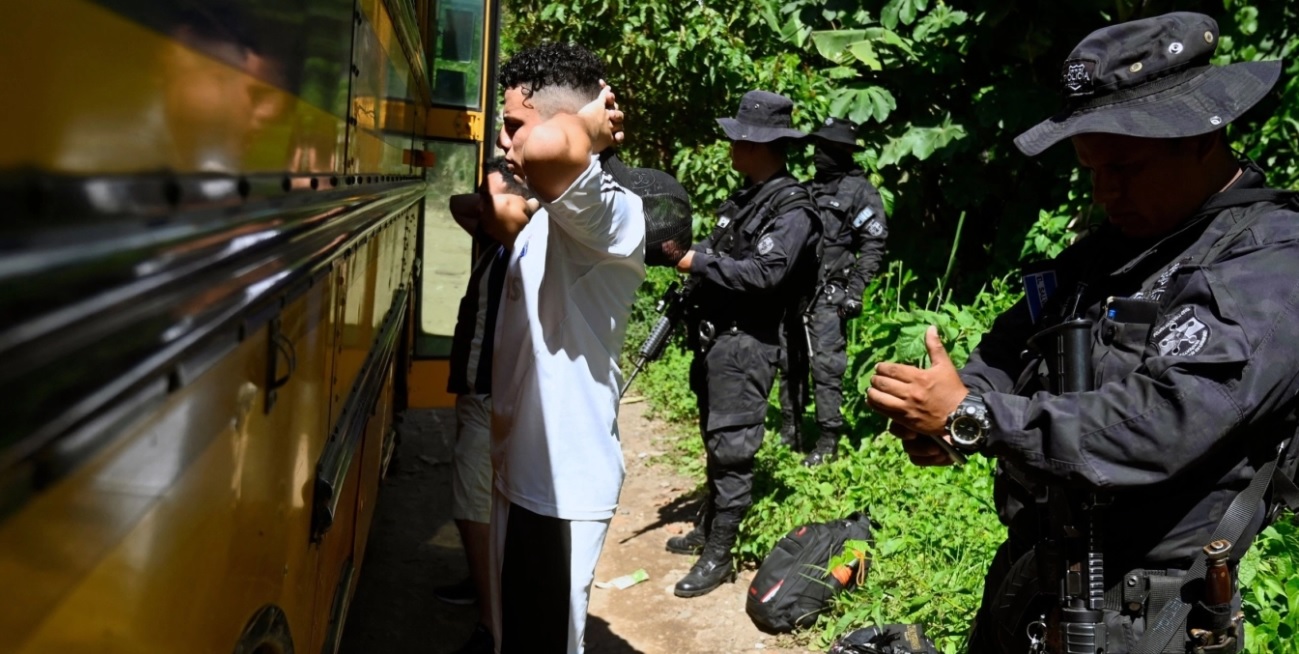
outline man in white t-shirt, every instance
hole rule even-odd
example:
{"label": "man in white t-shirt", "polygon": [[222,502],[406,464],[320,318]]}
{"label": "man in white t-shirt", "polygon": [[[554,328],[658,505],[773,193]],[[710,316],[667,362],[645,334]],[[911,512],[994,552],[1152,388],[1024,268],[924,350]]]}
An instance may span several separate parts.
{"label": "man in white t-shirt", "polygon": [[572,44],[548,44],[521,52],[503,66],[500,74],[506,97],[498,143],[512,172],[526,183],[541,205],[513,242],[498,319],[493,369],[492,454],[496,477],[492,519],[494,628],[499,652],[581,652],[590,588],[608,525],[616,508],[624,474],[616,421],[622,374],[618,362],[635,293],[644,278],[645,226],[641,201],[601,168],[596,154],[620,141],[622,114],[603,80],[603,65],[589,52]]}

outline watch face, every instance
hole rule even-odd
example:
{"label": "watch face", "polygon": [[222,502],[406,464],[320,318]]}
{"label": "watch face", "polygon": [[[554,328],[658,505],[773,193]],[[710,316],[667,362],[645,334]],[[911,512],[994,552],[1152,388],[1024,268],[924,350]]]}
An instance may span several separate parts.
{"label": "watch face", "polygon": [[960,445],[967,446],[971,446],[977,444],[983,437],[984,430],[979,420],[971,416],[962,415],[953,419],[951,426],[951,434],[953,441]]}

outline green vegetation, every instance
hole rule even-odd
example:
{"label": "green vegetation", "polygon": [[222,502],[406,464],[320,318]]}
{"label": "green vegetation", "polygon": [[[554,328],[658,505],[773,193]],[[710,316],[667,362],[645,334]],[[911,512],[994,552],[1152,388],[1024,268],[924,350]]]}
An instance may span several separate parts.
{"label": "green vegetation", "polygon": [[[846,596],[805,637],[821,647],[843,632],[871,622],[924,622],[945,652],[958,652],[982,590],[982,572],[1004,532],[992,512],[990,462],[977,458],[963,469],[926,470],[910,466],[895,439],[883,434],[884,423],[861,402],[875,363],[882,361],[921,362],[924,326],[936,323],[959,365],[995,316],[1019,299],[1015,271],[1022,262],[1054,255],[1096,218],[1088,205],[1089,187],[1066,145],[1029,160],[1013,147],[1012,138],[1057,109],[1059,65],[1079,39],[1103,24],[1177,9],[1209,13],[1222,25],[1218,63],[1281,58],[1287,62],[1278,90],[1229,131],[1238,149],[1265,167],[1274,185],[1295,188],[1299,179],[1299,7],[1287,0],[1088,0],[1077,2],[898,0],[690,0],[513,0],[504,40],[511,49],[547,40],[574,40],[603,55],[610,68],[610,81],[628,113],[627,160],[673,172],[692,194],[697,234],[710,228],[713,208],[740,184],[714,118],[733,115],[740,95],[754,87],[781,92],[796,102],[795,126],[808,130],[829,114],[864,122],[867,146],[859,158],[885,196],[890,212],[890,263],[869,288],[864,315],[851,324],[846,406],[851,434],[840,443],[841,458],[814,470],[802,469],[794,455],[769,445],[759,452],[755,506],[744,523],[737,551],[745,563],[756,564],[786,531],[799,524],[842,516],[865,507],[879,523],[872,571],[865,586]],[[1243,566],[1250,652],[1294,652],[1299,610],[1299,530],[1287,518],[1263,533]],[[691,353],[671,348],[639,378],[633,392],[647,396],[658,415],[683,425],[675,458],[703,480],[693,398],[686,382]],[[638,303],[628,343],[633,353],[650,326],[656,299],[673,277],[670,271],[654,270]],[[807,152],[795,152],[794,174],[808,173]]]}

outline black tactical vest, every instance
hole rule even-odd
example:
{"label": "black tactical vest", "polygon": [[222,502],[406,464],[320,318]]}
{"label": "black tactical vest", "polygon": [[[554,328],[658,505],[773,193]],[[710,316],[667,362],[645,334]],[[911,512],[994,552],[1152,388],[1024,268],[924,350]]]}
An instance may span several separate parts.
{"label": "black tactical vest", "polygon": [[846,278],[866,237],[879,237],[885,228],[882,204],[876,190],[867,180],[864,172],[856,171],[822,182],[814,181],[808,184],[816,205],[817,213],[822,223],[822,236],[818,249],[821,264],[818,281]]}
{"label": "black tactical vest", "polygon": [[[814,213],[813,202],[806,188],[790,175],[782,174],[758,186],[746,189],[730,197],[717,208],[718,221],[710,237],[714,254],[740,260],[756,256],[758,243],[773,227],[780,216],[802,209]],[[775,292],[760,296],[725,290],[706,283],[700,290],[696,315],[713,323],[720,329],[736,326],[745,331],[768,331],[776,329],[789,301],[802,286],[810,286],[816,271],[816,262],[801,259]]]}

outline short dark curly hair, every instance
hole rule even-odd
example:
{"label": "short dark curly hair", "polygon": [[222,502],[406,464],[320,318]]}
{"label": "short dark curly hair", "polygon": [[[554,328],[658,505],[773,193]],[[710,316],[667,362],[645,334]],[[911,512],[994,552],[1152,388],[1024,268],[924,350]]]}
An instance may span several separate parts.
{"label": "short dark curly hair", "polygon": [[540,90],[551,85],[575,90],[590,98],[596,97],[600,91],[599,81],[605,78],[605,66],[594,54],[582,47],[572,43],[545,43],[521,51],[513,56],[501,68],[499,76],[501,86],[504,90],[523,86],[528,97]]}

